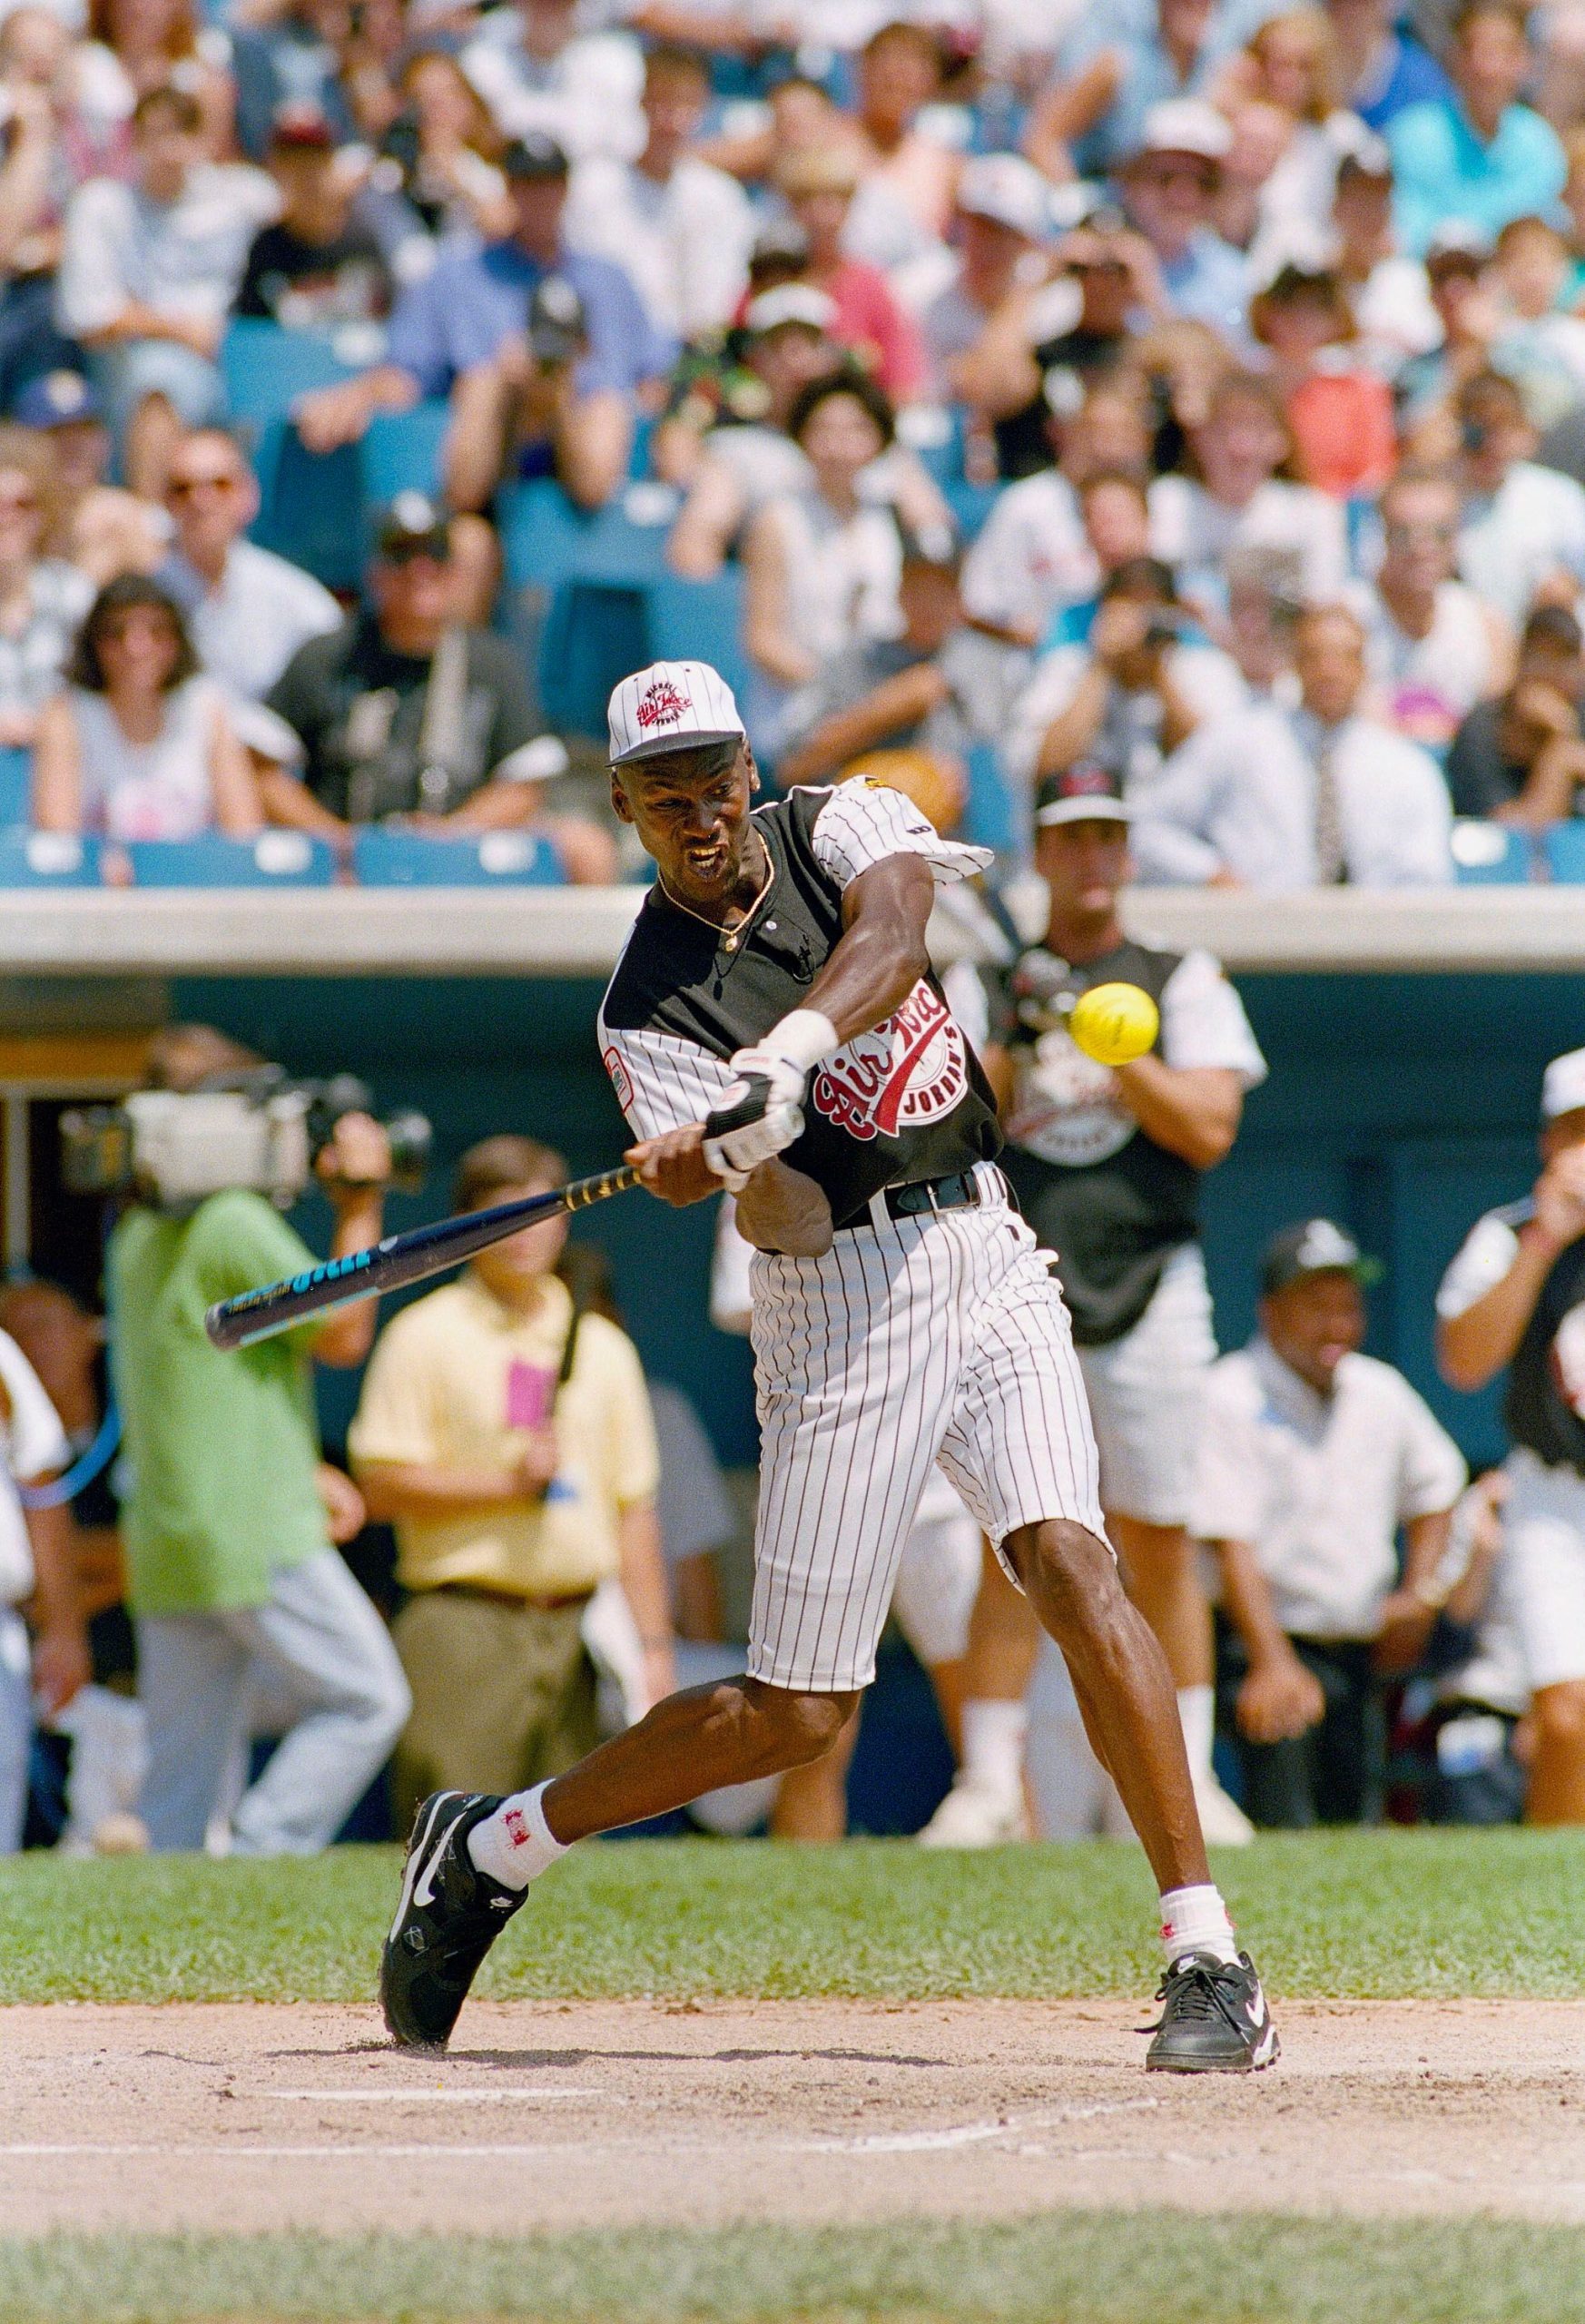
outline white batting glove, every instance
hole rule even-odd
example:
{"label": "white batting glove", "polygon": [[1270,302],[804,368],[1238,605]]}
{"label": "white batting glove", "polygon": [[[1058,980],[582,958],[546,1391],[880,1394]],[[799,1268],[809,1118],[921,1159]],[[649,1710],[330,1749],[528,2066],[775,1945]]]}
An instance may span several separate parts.
{"label": "white batting glove", "polygon": [[819,1059],[838,1046],[834,1027],[816,1010],[795,1010],[781,1020],[759,1044],[733,1054],[730,1066],[739,1078],[723,1097],[720,1112],[738,1108],[746,1097],[748,1076],[760,1077],[759,1110],[721,1136],[704,1141],[704,1160],[736,1191],[748,1174],[793,1144],[803,1131],[802,1100],[811,1071]]}

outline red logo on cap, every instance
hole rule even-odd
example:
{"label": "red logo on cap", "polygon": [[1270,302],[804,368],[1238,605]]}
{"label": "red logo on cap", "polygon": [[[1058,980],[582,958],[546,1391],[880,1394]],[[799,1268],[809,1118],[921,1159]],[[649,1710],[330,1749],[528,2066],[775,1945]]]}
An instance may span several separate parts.
{"label": "red logo on cap", "polygon": [[1069,768],[1061,779],[1061,788],[1065,794],[1071,796],[1110,795],[1114,788],[1110,775],[1105,768],[1092,762],[1081,762]]}
{"label": "red logo on cap", "polygon": [[686,697],[681,694],[671,680],[662,678],[652,683],[639,701],[635,714],[639,730],[646,732],[657,726],[674,724],[683,718],[692,706]]}

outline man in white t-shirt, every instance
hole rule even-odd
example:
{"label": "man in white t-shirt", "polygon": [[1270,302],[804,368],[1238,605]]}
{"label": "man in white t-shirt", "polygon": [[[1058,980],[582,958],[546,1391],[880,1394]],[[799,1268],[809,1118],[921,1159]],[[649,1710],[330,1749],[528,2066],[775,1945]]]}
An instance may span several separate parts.
{"label": "man in white t-shirt", "polygon": [[1454,404],[1461,438],[1460,478],[1463,497],[1458,544],[1459,570],[1477,596],[1517,629],[1544,587],[1551,602],[1576,599],[1585,577],[1585,488],[1572,478],[1536,464],[1537,438],[1518,385],[1501,373],[1486,370],[1465,381]]}
{"label": "man in white t-shirt", "polygon": [[184,91],[163,86],[141,98],[133,116],[133,182],[100,177],[84,184],[67,207],[56,310],[61,328],[86,348],[119,440],[128,485],[144,497],[158,499],[180,428],[222,417],[225,394],[215,358],[255,234],[280,209],[280,193],[266,173],[245,165],[215,165],[206,159],[198,103]]}
{"label": "man in white t-shirt", "polygon": [[[1258,1827],[1292,1828],[1381,1819],[1386,1737],[1377,1673],[1409,1669],[1419,1659],[1445,1593],[1438,1585],[1452,1511],[1467,1480],[1462,1455],[1419,1396],[1393,1367],[1360,1353],[1366,1324],[1361,1282],[1368,1267],[1354,1239],[1330,1220],[1315,1217],[1275,1236],[1263,1256],[1259,1334],[1211,1368],[1190,1508],[1191,1531],[1214,1547],[1221,1570],[1224,1617],[1218,1674],[1222,1728],[1241,1760],[1245,1805]],[[1407,1549],[1400,1582],[1394,1537],[1402,1527]]]}
{"label": "man in white t-shirt", "polygon": [[342,612],[331,594],[302,569],[244,537],[260,507],[258,483],[236,440],[223,429],[205,427],[182,438],[172,455],[165,497],[175,527],[176,551],[164,574],[188,613],[190,633],[204,669],[244,701],[256,702],[269,692],[300,646],[341,626]]}
{"label": "man in white t-shirt", "polygon": [[[63,1427],[36,1374],[13,1339],[0,1333],[0,1855],[19,1847],[25,1821],[34,1697],[49,1716],[64,1708],[90,1678],[88,1646],[73,1565],[69,1512],[65,1506],[25,1508],[16,1487],[46,1484],[69,1465],[71,1454]],[[19,1609],[25,1602],[31,1605],[34,1641]]]}
{"label": "man in white t-shirt", "polygon": [[1437,1299],[1439,1363],[1453,1386],[1473,1393],[1507,1370],[1505,1419],[1511,1443],[1504,1516],[1505,1588],[1533,1697],[1534,1748],[1526,1812],[1532,1823],[1585,1823],[1585,1049],[1552,1059],[1542,1079],[1541,1147],[1543,1167],[1528,1199],[1488,1212],[1472,1229],[1443,1278]]}
{"label": "man in white t-shirt", "polygon": [[570,246],[622,266],[659,330],[682,341],[692,341],[729,323],[743,290],[755,224],[747,197],[736,180],[691,153],[711,94],[708,71],[701,57],[684,48],[659,47],[646,61],[643,103],[647,139],[639,156],[630,162],[610,154],[589,155],[573,167],[565,230]]}

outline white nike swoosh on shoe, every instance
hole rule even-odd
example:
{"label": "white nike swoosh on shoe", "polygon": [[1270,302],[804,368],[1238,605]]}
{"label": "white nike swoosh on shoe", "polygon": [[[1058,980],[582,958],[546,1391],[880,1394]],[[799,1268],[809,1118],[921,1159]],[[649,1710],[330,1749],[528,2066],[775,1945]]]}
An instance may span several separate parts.
{"label": "white nike swoosh on shoe", "polygon": [[1257,1986],[1253,2002],[1245,2005],[1245,2014],[1251,2028],[1256,2032],[1260,2031],[1266,2022],[1267,2014],[1263,1994]]}
{"label": "white nike swoosh on shoe", "polygon": [[395,1941],[409,1907],[415,1905],[421,1908],[432,1902],[434,1872],[444,1840],[444,1834],[439,1846],[431,1846],[432,1837],[441,1811],[451,1799],[463,1795],[448,1792],[438,1795],[430,1808],[428,1820],[423,1831],[416,1836],[409,1852],[400,1895],[388,1941]]}

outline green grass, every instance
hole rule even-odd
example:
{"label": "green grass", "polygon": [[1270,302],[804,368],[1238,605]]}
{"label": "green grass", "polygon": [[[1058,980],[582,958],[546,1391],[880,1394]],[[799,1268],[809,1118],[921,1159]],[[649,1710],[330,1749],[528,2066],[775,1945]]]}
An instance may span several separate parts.
{"label": "green grass", "polygon": [[541,2319],[564,2324],[1566,2324],[1585,2315],[1585,2231],[1477,2221],[1311,2221],[1275,2218],[1170,2218],[1078,2212],[1004,2223],[901,2224],[861,2230],[606,2230],[535,2240],[256,2237],[63,2236],[0,2245],[0,2324],[193,2324],[193,2319],[244,2319],[252,2324],[361,2324],[361,2319]]}
{"label": "green grass", "polygon": [[[822,1850],[703,1841],[589,1846],[547,1876],[488,1965],[480,1990],[502,1997],[709,1996],[1057,1997],[1137,1993],[1156,1978],[1155,1901],[1142,1856],[1131,1846],[1028,1847],[965,1856],[881,1841]],[[1268,1838],[1216,1866],[1240,1928],[1278,1993],[1318,1996],[1575,1995],[1585,1988],[1585,1833],[1350,1832]],[[148,1857],[74,1862],[31,1855],[0,1864],[0,2001],[367,2000],[396,1882],[395,1852],[349,1848],[313,1861],[259,1864]]]}

